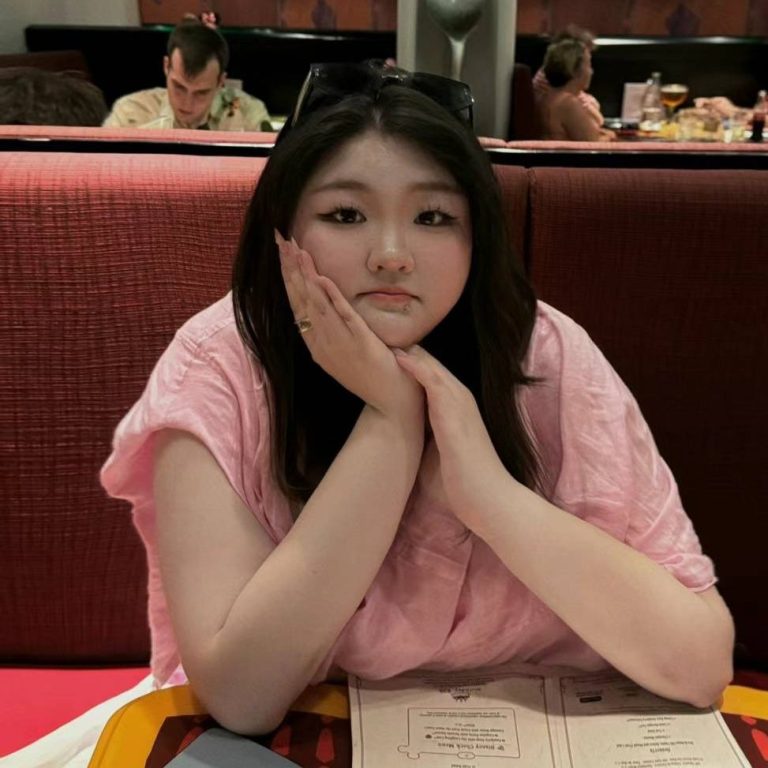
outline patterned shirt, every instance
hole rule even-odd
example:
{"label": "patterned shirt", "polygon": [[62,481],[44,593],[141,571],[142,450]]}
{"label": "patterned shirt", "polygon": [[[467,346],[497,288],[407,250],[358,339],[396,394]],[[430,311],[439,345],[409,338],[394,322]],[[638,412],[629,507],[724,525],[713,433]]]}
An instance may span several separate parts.
{"label": "patterned shirt", "polygon": [[[103,123],[103,127],[128,127],[152,129],[184,128],[176,122],[168,97],[167,88],[153,88],[126,95],[116,101],[110,114]],[[239,89],[224,85],[214,97],[205,127],[211,130],[230,131],[272,131],[270,117],[263,102]]]}

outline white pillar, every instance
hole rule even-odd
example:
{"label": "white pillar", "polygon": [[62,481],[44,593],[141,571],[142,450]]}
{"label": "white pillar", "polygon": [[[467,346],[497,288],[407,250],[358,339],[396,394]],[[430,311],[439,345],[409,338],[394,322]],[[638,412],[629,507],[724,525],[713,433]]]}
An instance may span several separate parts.
{"label": "white pillar", "polygon": [[[486,0],[482,16],[477,26],[470,34],[467,40],[461,79],[470,85],[475,99],[475,129],[478,135],[506,138],[509,113],[510,87],[515,51],[517,0]],[[449,40],[432,18],[422,0],[398,0],[397,63],[406,69],[450,76],[451,66],[451,52]]]}

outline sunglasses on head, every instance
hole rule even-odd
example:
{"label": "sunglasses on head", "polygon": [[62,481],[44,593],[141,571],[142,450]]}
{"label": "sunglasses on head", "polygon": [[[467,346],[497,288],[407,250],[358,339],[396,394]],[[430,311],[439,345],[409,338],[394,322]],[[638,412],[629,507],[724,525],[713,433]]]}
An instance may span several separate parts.
{"label": "sunglasses on head", "polygon": [[411,72],[386,64],[380,60],[370,60],[362,63],[335,63],[313,64],[302,86],[294,110],[284,126],[282,134],[294,127],[301,118],[317,110],[339,102],[347,96],[361,94],[376,98],[386,86],[395,85],[406,87],[417,91],[427,96],[470,127],[473,123],[473,98],[469,86],[465,83],[436,75],[418,72]]}

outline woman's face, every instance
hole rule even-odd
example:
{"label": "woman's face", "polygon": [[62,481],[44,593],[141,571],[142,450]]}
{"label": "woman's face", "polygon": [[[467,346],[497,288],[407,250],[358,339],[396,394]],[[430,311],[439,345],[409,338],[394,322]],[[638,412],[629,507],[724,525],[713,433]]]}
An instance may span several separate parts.
{"label": "woman's face", "polygon": [[299,200],[291,234],[314,259],[318,272],[333,280],[347,300],[385,344],[391,347],[406,347],[423,339],[447,314],[459,299],[467,279],[471,262],[472,236],[468,201],[452,175],[414,145],[370,130],[344,144],[309,180]]}

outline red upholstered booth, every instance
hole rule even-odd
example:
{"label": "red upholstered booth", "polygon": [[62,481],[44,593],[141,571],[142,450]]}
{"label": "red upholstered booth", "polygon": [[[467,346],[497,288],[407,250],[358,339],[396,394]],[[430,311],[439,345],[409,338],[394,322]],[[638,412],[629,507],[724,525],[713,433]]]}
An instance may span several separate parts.
{"label": "red upholstered booth", "polygon": [[[258,158],[187,158],[183,156],[22,153],[0,153],[0,262],[3,274],[0,307],[3,371],[0,405],[2,432],[3,478],[0,548],[4,587],[0,593],[0,661],[16,666],[146,666],[149,652],[144,551],[130,524],[127,506],[106,498],[98,483],[98,471],[106,456],[115,424],[140,393],[151,368],[181,322],[228,290],[230,267],[245,207],[265,160]],[[40,671],[25,678],[12,669],[0,669],[3,724],[0,728],[0,755],[18,747],[134,683],[148,671],[141,668],[130,671],[90,670],[75,681],[71,672]]]}
{"label": "red upholstered booth", "polygon": [[[230,268],[245,207],[265,160],[259,157],[176,154],[48,151],[0,151],[0,345],[3,373],[0,383],[0,448],[3,458],[0,553],[3,570],[0,612],[0,706],[4,710],[0,754],[12,750],[143,676],[148,658],[145,558],[125,505],[105,498],[96,477],[118,420],[140,393],[154,362],[181,322],[228,290]],[[768,274],[765,243],[768,214],[768,173],[761,171],[674,171],[498,167],[509,225],[540,294],[585,325],[633,389],[680,484],[684,502],[719,570],[722,590],[736,615],[741,667],[768,670],[768,631],[761,599],[768,577],[764,507],[768,493],[762,462],[768,416],[762,390],[767,371]],[[106,667],[79,674],[80,667]]]}
{"label": "red upholstered booth", "polygon": [[761,585],[768,584],[768,526],[763,511],[768,500],[768,474],[765,470],[764,432],[768,425],[768,405],[764,385],[768,372],[768,171],[684,171],[542,168],[531,172],[530,215],[526,257],[538,295],[573,317],[586,328],[636,396],[663,455],[675,474],[684,504],[707,551],[714,559],[721,580],[719,586],[737,621],[737,660],[768,667],[768,624]]}

